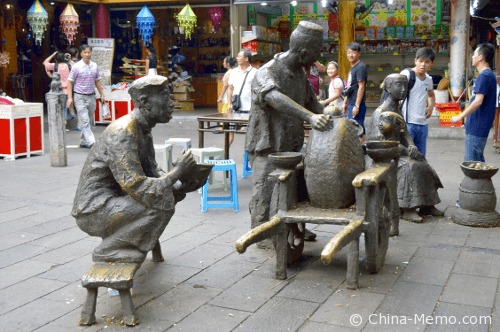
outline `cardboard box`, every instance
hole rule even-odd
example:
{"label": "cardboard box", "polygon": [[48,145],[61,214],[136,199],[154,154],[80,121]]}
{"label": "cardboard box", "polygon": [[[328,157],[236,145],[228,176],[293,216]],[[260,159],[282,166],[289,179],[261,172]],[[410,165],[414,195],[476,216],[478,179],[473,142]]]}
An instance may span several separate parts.
{"label": "cardboard box", "polygon": [[174,99],[178,101],[185,101],[191,99],[191,94],[190,92],[176,93],[174,91]]}
{"label": "cardboard box", "polygon": [[173,91],[175,93],[182,93],[189,92],[193,92],[196,90],[191,86],[174,86]]}
{"label": "cardboard box", "polygon": [[178,111],[190,111],[194,110],[194,103],[191,101],[181,101],[179,102],[180,106],[180,110],[179,108]]}

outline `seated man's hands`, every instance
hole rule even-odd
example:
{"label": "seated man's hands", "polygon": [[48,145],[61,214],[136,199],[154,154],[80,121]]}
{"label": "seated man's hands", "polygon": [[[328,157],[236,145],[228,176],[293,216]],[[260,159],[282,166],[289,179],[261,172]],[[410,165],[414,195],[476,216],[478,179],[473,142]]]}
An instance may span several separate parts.
{"label": "seated man's hands", "polygon": [[176,162],[176,167],[179,173],[179,177],[183,177],[183,175],[191,173],[195,169],[196,165],[196,162],[193,157],[191,151],[186,152],[184,150],[183,152],[178,158]]}
{"label": "seated man's hands", "polygon": [[173,188],[175,194],[188,193],[197,190],[203,186],[207,181],[213,165],[201,164],[197,164],[192,156],[190,150],[188,153],[184,153],[177,159],[174,170],[177,174],[176,182]]}
{"label": "seated man's hands", "polygon": [[332,129],[333,127],[333,123],[330,119],[328,115],[322,114],[314,114],[311,118],[310,123],[313,129],[323,132],[323,131],[327,131]]}

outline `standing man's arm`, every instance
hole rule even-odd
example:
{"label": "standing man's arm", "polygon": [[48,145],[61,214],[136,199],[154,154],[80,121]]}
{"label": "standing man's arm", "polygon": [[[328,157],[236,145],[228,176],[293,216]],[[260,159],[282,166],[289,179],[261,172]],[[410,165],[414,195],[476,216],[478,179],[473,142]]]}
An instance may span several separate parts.
{"label": "standing man's arm", "polygon": [[67,108],[68,108],[72,105],[73,101],[73,85],[74,85],[73,81],[69,80],[67,82],[67,97],[68,95],[67,104]]}
{"label": "standing man's arm", "polygon": [[95,81],[95,86],[96,86],[101,97],[100,99],[102,104],[103,102],[104,104],[105,98],[104,94],[103,92],[101,80],[100,79]]}
{"label": "standing man's arm", "polygon": [[353,117],[355,117],[358,115],[359,111],[359,107],[356,106],[360,106],[362,100],[364,95],[366,82],[364,81],[358,81],[358,89],[356,101],[355,105],[353,108]]}
{"label": "standing man's arm", "polygon": [[454,124],[462,120],[468,116],[476,111],[482,104],[484,99],[484,95],[479,93],[476,93],[474,101],[470,104],[468,108],[460,114],[456,116],[451,117],[450,120],[451,123]]}
{"label": "standing man's arm", "polygon": [[432,114],[432,112],[435,106],[435,95],[433,90],[430,90],[428,93],[428,98],[430,98],[429,106],[427,108],[425,114],[426,112],[426,118],[429,118]]}
{"label": "standing man's arm", "polygon": [[318,69],[318,71],[322,73],[326,72],[326,70],[325,66],[318,61],[317,60],[314,64]]}
{"label": "standing man's arm", "polygon": [[228,85],[227,100],[227,108],[228,112],[232,112],[232,105],[231,100],[233,95],[234,87],[233,85]]}
{"label": "standing man's arm", "polygon": [[73,91],[75,84],[76,79],[77,81],[78,73],[78,69],[73,66],[72,67],[67,82],[67,97],[68,95],[67,104],[67,108],[69,108],[73,103]]}

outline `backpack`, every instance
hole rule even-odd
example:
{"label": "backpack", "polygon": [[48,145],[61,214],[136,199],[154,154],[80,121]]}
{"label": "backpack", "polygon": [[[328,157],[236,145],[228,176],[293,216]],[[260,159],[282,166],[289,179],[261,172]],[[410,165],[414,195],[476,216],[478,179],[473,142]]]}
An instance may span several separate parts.
{"label": "backpack", "polygon": [[[344,80],[338,75],[332,80],[332,82],[330,83],[334,84],[332,83],[336,80],[335,79],[339,78],[341,79],[343,84],[343,89],[341,90],[344,90],[347,84],[348,83]],[[340,96],[343,101],[344,99],[344,98],[341,93],[341,96]]]}
{"label": "backpack", "polygon": [[[406,102],[406,112],[408,111],[409,99],[410,95],[410,91],[413,87],[415,85],[416,79],[416,75],[414,71],[410,68],[406,68],[403,70],[407,70],[410,72],[410,76],[408,84],[408,89],[407,93],[406,98],[402,100],[401,106],[401,108],[404,103],[405,100]],[[388,92],[384,90],[381,97],[380,101],[381,105],[389,96]],[[408,118],[406,113],[406,119]]]}

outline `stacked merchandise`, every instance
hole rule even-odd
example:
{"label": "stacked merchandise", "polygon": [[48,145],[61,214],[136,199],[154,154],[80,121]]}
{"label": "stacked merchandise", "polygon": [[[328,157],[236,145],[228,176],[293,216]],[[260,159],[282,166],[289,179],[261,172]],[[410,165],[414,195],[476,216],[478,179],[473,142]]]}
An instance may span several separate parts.
{"label": "stacked merchandise", "polygon": [[172,98],[177,110],[185,111],[194,110],[194,106],[192,94],[195,90],[192,85],[192,78],[179,63],[185,60],[184,56],[179,54],[180,48],[175,47],[169,48],[169,78],[171,82],[170,88],[173,93]]}
{"label": "stacked merchandise", "polygon": [[[145,66],[146,60],[130,59],[125,57],[121,59],[123,60],[123,66],[119,68],[124,72],[131,76],[123,76],[123,82],[130,83],[139,78],[145,76]],[[159,73],[163,67],[160,63],[157,67]]]}
{"label": "stacked merchandise", "polygon": [[144,76],[145,74],[145,60],[127,59],[129,58],[124,57],[123,59],[122,57],[123,65],[120,69],[127,74],[131,75],[129,76],[124,76],[123,78],[123,82],[127,83],[131,83],[132,82],[136,79]]}

